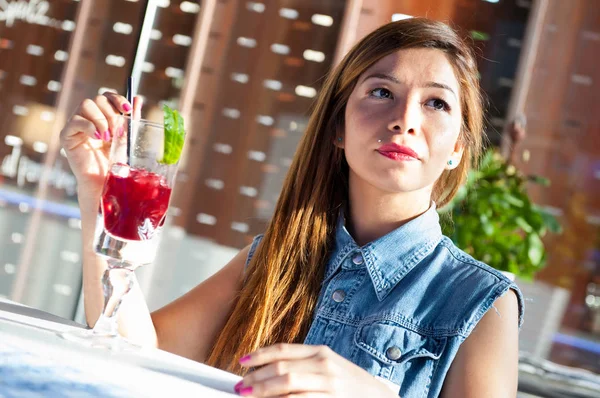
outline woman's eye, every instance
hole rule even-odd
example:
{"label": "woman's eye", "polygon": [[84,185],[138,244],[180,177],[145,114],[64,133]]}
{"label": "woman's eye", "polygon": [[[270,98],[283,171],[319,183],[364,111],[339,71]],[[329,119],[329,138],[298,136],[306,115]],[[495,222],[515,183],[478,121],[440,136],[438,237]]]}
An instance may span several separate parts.
{"label": "woman's eye", "polygon": [[428,101],[427,101],[426,105],[436,110],[441,111],[449,111],[450,109],[449,105],[444,101],[440,99],[436,98],[437,99],[432,99]]}
{"label": "woman's eye", "polygon": [[377,98],[393,98],[393,96],[390,90],[383,88],[377,88],[375,89],[370,91],[370,95]]}

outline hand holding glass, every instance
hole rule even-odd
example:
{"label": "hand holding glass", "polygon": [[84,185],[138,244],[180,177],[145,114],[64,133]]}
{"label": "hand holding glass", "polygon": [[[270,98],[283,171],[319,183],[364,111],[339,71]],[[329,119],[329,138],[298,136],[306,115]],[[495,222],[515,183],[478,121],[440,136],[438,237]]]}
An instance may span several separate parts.
{"label": "hand holding glass", "polygon": [[155,258],[161,230],[164,224],[177,170],[178,164],[164,164],[159,161],[163,158],[165,144],[164,129],[163,125],[119,115],[113,135],[109,158],[109,170],[104,183],[93,244],[95,253],[105,258],[109,265],[102,279],[105,298],[104,309],[93,330],[82,333],[67,333],[62,336],[69,339],[85,340],[94,345],[100,345],[112,348],[123,340],[118,336],[117,323],[117,312],[123,298],[129,292],[133,283],[132,274],[137,267],[153,262]]}

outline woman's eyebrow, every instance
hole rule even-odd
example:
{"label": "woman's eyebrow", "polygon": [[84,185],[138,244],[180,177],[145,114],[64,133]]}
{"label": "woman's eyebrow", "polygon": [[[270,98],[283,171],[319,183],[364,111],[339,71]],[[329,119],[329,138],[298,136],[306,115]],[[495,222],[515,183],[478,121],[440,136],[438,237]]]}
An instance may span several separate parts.
{"label": "woman's eyebrow", "polygon": [[427,82],[421,87],[430,88],[439,88],[444,89],[449,91],[454,95],[455,99],[458,99],[456,94],[453,89],[449,86],[445,84],[441,83],[433,82]]}
{"label": "woman's eyebrow", "polygon": [[[387,80],[397,84],[402,83],[397,78],[391,75],[384,73],[374,73],[364,78],[363,82],[369,79],[373,78],[377,78]],[[457,100],[457,95],[451,87],[445,84],[431,81],[426,83],[421,86],[424,88],[439,88],[447,90],[451,92]]]}
{"label": "woman's eyebrow", "polygon": [[378,78],[386,80],[388,80],[395,83],[400,84],[400,81],[395,77],[391,75],[383,73],[374,73],[364,78],[363,82],[371,78]]}

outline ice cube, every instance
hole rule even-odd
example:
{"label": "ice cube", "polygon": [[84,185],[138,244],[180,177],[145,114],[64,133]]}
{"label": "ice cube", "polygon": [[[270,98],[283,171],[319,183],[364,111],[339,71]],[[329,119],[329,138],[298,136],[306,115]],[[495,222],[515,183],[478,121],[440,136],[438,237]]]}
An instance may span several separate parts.
{"label": "ice cube", "polygon": [[129,165],[121,163],[114,163],[111,169],[111,173],[116,176],[118,177],[125,178],[129,177],[130,172],[130,168]]}
{"label": "ice cube", "polygon": [[147,171],[143,169],[138,169],[136,168],[131,171],[131,177],[135,182],[138,186],[138,189],[143,187],[147,187],[149,185],[150,181],[149,175]]}

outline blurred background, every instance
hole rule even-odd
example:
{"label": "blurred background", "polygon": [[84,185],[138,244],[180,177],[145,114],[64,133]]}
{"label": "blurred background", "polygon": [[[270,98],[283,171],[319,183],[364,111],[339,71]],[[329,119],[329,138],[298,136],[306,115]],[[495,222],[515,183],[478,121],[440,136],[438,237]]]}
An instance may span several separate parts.
{"label": "blurred background", "polygon": [[449,22],[471,40],[477,52],[481,83],[488,99],[487,132],[489,143],[500,153],[513,155],[511,165],[524,175],[533,174],[547,178],[552,184],[526,186],[531,200],[560,223],[563,233],[544,236],[546,266],[530,278],[516,278],[526,297],[526,319],[520,336],[521,362],[520,396],[566,397],[596,388],[600,365],[600,117],[600,67],[600,0],[231,0],[7,0],[0,3],[0,296],[65,317],[82,322],[80,223],[75,180],[59,147],[58,133],[79,102],[107,91],[125,92],[127,76],[137,76],[138,91],[145,99],[143,117],[161,121],[163,102],[179,108],[185,118],[189,136],[157,262],[138,271],[138,278],[152,310],[168,303],[214,273],[264,229],[272,213],[282,182],[307,122],[309,108],[318,92],[324,76],[359,39],[388,21],[419,16]]}

